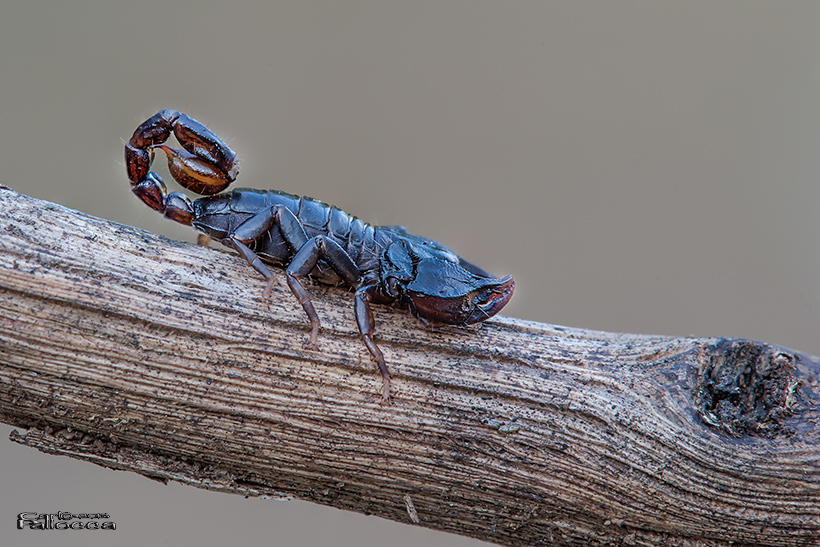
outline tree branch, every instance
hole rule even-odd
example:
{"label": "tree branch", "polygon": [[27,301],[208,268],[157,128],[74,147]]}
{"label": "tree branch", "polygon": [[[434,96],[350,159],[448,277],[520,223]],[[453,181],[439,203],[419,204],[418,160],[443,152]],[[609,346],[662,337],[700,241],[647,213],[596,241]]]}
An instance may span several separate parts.
{"label": "tree branch", "polygon": [[269,311],[260,298],[264,283],[244,262],[228,252],[182,243],[0,189],[0,421],[30,430],[11,439],[48,452],[203,488],[247,495],[285,495],[508,545],[738,545],[818,545],[820,525],[820,360],[752,341],[609,334],[497,317],[474,329],[429,330],[400,310],[377,307],[377,336],[393,375],[393,403],[381,403],[381,380],[356,332],[351,293],[318,285],[309,289],[323,323],[319,351],[303,350],[308,321],[283,282],[274,291]]}

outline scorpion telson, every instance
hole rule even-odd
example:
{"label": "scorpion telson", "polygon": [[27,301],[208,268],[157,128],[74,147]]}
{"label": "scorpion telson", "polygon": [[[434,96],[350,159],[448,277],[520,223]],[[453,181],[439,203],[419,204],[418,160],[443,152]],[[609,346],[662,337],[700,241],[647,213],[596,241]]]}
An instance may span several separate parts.
{"label": "scorpion telson", "polygon": [[[235,179],[238,173],[236,154],[217,136],[201,123],[175,110],[162,110],[139,126],[125,146],[125,164],[132,191],[146,204],[172,220],[193,227],[202,233],[238,251],[253,268],[269,281],[262,295],[268,301],[275,279],[266,263],[285,267],[287,283],[312,324],[307,347],[316,350],[320,320],[301,279],[307,276],[326,284],[345,284],[355,291],[355,317],[363,340],[383,378],[383,398],[389,400],[390,378],[383,354],[373,339],[375,323],[370,303],[398,303],[423,320],[458,325],[474,324],[492,317],[511,299],[515,283],[511,276],[499,279],[460,257],[438,242],[410,234],[401,226],[371,226],[337,208],[312,199],[273,190],[236,189],[221,194]],[[170,174],[182,186],[204,197],[194,200],[179,192],[168,192],[160,176],[149,170],[156,148],[166,153]],[[179,150],[165,145],[172,132],[184,150]]]}

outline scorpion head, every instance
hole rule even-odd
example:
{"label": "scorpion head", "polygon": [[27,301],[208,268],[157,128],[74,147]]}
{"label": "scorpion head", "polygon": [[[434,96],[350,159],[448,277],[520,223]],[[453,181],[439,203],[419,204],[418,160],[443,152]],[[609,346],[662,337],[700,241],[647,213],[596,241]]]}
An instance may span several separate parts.
{"label": "scorpion head", "polygon": [[468,271],[456,263],[436,258],[428,258],[420,261],[416,266],[415,278],[405,286],[404,295],[413,313],[423,318],[448,324],[465,325],[481,322],[493,316],[505,306],[512,296],[515,284],[511,275],[502,279],[482,277]]}
{"label": "scorpion head", "polygon": [[512,296],[514,289],[514,279],[510,276],[500,279],[491,276],[479,275],[479,271],[470,271],[457,262],[458,257],[449,251],[441,251],[425,244],[422,249],[417,241],[404,240],[389,246],[382,258],[381,279],[386,292],[390,297],[398,299],[409,308],[412,313],[421,318],[448,324],[467,325],[483,321],[491,317],[503,308]]}

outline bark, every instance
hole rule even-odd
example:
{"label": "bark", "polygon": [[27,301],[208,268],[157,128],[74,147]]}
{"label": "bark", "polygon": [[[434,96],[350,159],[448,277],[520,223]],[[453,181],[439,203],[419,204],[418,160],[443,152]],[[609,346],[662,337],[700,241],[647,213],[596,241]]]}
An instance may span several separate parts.
{"label": "bark", "polygon": [[508,545],[819,545],[820,538],[820,360],[785,349],[745,340],[627,335],[582,330],[499,317],[472,329],[429,329],[401,310],[377,306],[377,337],[393,376],[391,404],[381,403],[381,379],[356,331],[350,292],[319,286],[308,288],[323,322],[319,351],[302,349],[308,332],[305,315],[282,281],[274,290],[269,310],[260,299],[265,282],[239,258],[229,252],[174,241],[0,188],[0,421],[29,430],[11,439],[47,452],[208,489],[245,495],[289,496]]}

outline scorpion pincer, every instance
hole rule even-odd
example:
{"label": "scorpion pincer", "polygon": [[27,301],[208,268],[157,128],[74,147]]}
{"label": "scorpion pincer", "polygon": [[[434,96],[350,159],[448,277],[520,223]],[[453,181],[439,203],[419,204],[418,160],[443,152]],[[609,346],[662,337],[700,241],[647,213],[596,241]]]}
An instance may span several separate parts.
{"label": "scorpion pincer", "polygon": [[[345,284],[354,291],[356,321],[364,343],[383,377],[383,398],[389,400],[390,378],[383,354],[373,339],[375,324],[371,303],[398,304],[422,320],[457,325],[469,325],[489,319],[506,305],[515,290],[512,276],[499,279],[465,260],[438,242],[410,234],[401,226],[372,226],[337,208],[307,197],[301,197],[274,190],[237,189],[219,194],[234,181],[238,173],[236,153],[203,124],[175,110],[162,110],[141,124],[125,146],[125,163],[132,190],[143,202],[169,219],[187,225],[235,250],[269,282],[262,295],[267,301],[276,280],[266,264],[284,266],[288,285],[310,320],[311,331],[307,347],[316,349],[320,320],[301,279],[307,276],[325,284]],[[170,174],[182,186],[204,197],[192,200],[180,192],[168,192],[160,176],[149,170],[156,148],[166,153]],[[165,145],[172,132],[183,150]]]}

